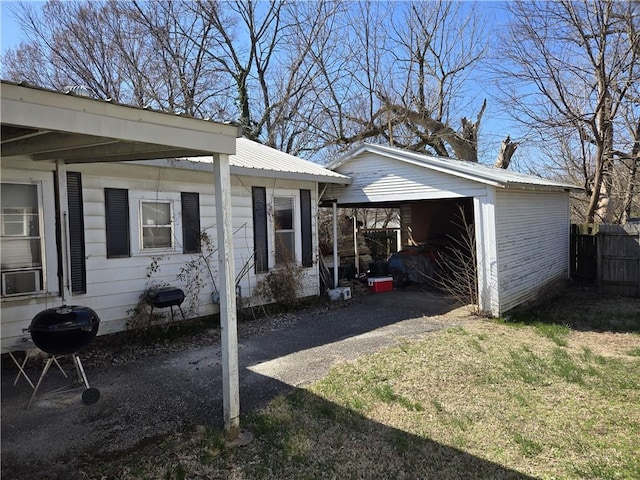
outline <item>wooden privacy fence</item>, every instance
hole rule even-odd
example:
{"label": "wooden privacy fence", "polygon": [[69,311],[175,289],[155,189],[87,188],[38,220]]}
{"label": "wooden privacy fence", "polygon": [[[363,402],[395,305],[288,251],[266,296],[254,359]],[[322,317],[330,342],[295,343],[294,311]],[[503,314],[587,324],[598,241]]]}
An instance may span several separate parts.
{"label": "wooden privacy fence", "polygon": [[571,268],[570,272],[571,278],[580,283],[595,283],[597,279],[597,236],[591,233],[587,233],[587,229],[580,225],[573,224],[571,227],[570,248]]}
{"label": "wooden privacy fence", "polygon": [[597,262],[598,266],[598,291],[603,293],[627,296],[640,297],[640,225],[601,225],[598,234]]}
{"label": "wooden privacy fence", "polygon": [[600,293],[625,296],[640,297],[640,224],[628,224],[626,225],[600,225],[597,234],[587,233],[582,233],[577,225],[572,225],[571,236],[571,276],[577,281],[591,283],[596,283]]}

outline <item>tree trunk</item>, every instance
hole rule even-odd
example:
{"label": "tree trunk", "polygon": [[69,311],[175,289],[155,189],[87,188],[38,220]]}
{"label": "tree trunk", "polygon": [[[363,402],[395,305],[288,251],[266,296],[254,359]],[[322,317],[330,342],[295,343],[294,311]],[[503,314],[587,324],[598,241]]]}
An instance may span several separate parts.
{"label": "tree trunk", "polygon": [[518,144],[511,141],[510,136],[507,136],[502,142],[500,151],[494,166],[501,169],[508,169],[511,159],[517,148]]}
{"label": "tree trunk", "polygon": [[631,214],[632,206],[636,188],[636,178],[638,170],[640,167],[640,122],[636,126],[635,140],[631,155],[631,164],[628,181],[623,203],[623,212],[621,220],[621,224],[626,224]]}

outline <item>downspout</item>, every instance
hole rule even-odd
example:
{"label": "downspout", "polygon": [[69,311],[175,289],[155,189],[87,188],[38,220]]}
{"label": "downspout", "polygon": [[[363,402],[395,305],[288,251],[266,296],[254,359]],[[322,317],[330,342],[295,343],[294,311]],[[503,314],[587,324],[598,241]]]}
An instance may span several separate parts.
{"label": "downspout", "polygon": [[58,220],[60,227],[60,253],[59,260],[61,264],[59,269],[60,271],[60,294],[63,306],[66,304],[67,292],[70,292],[69,278],[70,266],[70,257],[68,249],[68,237],[69,233],[68,224],[68,208],[67,195],[66,172],[66,165],[63,160],[57,160],[56,167],[57,196],[56,200],[58,204]]}

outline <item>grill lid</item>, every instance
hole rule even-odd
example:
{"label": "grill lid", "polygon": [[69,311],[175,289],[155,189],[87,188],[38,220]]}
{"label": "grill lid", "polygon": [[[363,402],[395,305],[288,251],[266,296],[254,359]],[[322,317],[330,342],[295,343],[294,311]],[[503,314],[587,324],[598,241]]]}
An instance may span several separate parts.
{"label": "grill lid", "polygon": [[91,332],[96,326],[100,320],[96,313],[91,309],[83,306],[63,306],[56,308],[52,308],[39,312],[32,320],[29,330],[32,332],[47,332],[78,331]]}

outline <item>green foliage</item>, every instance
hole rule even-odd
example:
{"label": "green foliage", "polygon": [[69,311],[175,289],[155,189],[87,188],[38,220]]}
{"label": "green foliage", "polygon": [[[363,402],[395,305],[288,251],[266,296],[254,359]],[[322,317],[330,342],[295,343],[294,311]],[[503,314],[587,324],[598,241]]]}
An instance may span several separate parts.
{"label": "green foliage", "polygon": [[627,355],[631,356],[640,357],[640,347],[637,347],[632,349],[627,352]]}
{"label": "green foliage", "polygon": [[580,367],[577,363],[567,351],[561,348],[555,348],[552,352],[551,367],[551,371],[556,375],[570,383],[575,383],[579,385],[585,385],[585,380],[586,370]]}
{"label": "green foliage", "polygon": [[567,346],[567,339],[571,330],[568,326],[554,323],[547,323],[537,322],[533,324],[535,328],[538,333],[550,339],[559,346]]}
{"label": "green foliage", "polygon": [[519,447],[521,454],[528,457],[537,455],[542,452],[543,448],[540,444],[530,439],[525,437],[519,433],[514,434],[514,441]]}
{"label": "green foliage", "polygon": [[505,367],[507,373],[525,383],[532,385],[538,385],[545,382],[546,363],[544,359],[532,352],[528,346],[523,346],[518,349],[509,351],[511,360]]}

